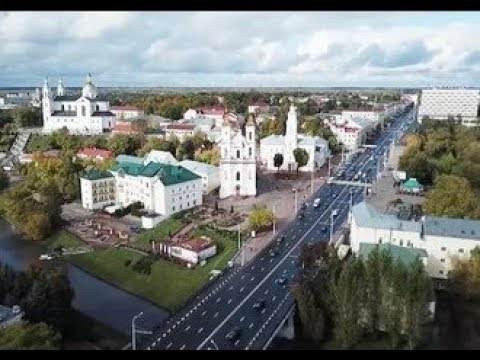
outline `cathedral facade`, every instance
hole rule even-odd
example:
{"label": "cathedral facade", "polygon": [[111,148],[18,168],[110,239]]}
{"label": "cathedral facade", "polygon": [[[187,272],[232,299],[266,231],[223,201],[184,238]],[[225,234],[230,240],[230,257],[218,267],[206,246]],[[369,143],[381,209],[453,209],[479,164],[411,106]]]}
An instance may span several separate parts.
{"label": "cathedral facade", "polygon": [[90,73],[83,88],[81,95],[67,95],[62,80],[59,81],[55,96],[49,86],[47,78],[43,86],[42,95],[43,133],[49,133],[66,127],[71,134],[97,135],[110,130],[115,126],[115,115],[110,110],[109,102],[103,99],[97,94],[97,90],[93,83]]}
{"label": "cathedral facade", "polygon": [[221,138],[219,143],[220,149],[220,190],[219,195],[221,199],[231,196],[255,196],[257,192],[256,185],[256,133],[255,124],[251,116],[245,125],[243,132],[240,126],[235,126],[230,122],[226,118],[221,127]]}

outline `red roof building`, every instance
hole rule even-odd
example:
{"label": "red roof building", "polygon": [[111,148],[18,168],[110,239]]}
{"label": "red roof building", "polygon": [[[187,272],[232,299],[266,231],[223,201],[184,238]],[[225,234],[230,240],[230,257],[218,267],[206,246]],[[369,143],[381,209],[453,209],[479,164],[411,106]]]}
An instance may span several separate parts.
{"label": "red roof building", "polygon": [[131,122],[120,122],[116,124],[112,130],[112,133],[116,133],[133,134],[138,133],[138,132],[132,124]]}
{"label": "red roof building", "polygon": [[115,154],[111,151],[102,149],[94,148],[96,147],[93,147],[89,148],[84,148],[80,150],[77,154],[77,157],[83,159],[89,159],[100,160],[104,161],[105,160],[114,158]]}

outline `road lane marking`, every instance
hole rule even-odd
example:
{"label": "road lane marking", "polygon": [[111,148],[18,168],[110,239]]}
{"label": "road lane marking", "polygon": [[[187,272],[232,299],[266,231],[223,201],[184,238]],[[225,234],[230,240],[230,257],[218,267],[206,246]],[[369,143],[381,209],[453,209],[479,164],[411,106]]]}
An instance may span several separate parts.
{"label": "road lane marking", "polygon": [[240,322],[243,322],[245,318],[245,316],[242,316],[241,320],[240,318]]}
{"label": "road lane marking", "polygon": [[191,327],[191,325],[189,325],[185,328],[185,332],[187,332]]}
{"label": "road lane marking", "polygon": [[217,311],[214,315],[214,319],[215,318],[217,317],[219,313]]}
{"label": "road lane marking", "polygon": [[172,342],[170,342],[166,347],[166,349],[168,349],[172,346]]}
{"label": "road lane marking", "polygon": [[202,330],[205,328],[201,327],[197,332],[199,334],[204,331]]}
{"label": "road lane marking", "polygon": [[249,329],[253,327],[254,324],[252,322],[249,326]]}
{"label": "road lane marking", "polygon": [[180,349],[180,350],[184,350],[184,349],[186,345],[184,344],[183,344]]}
{"label": "road lane marking", "polygon": [[207,312],[208,311],[203,311],[205,312],[202,312],[201,316],[204,316]]}

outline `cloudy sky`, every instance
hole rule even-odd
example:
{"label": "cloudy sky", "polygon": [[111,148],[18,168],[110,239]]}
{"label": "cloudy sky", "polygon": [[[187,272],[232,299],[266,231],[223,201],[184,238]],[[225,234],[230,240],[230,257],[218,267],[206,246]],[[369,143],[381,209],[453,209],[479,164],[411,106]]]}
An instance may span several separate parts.
{"label": "cloudy sky", "polygon": [[166,12],[2,12],[0,16],[0,86],[39,86],[47,74],[53,85],[61,75],[66,86],[82,86],[86,73],[91,72],[96,86],[343,86],[411,86],[456,85],[480,86],[480,12]]}

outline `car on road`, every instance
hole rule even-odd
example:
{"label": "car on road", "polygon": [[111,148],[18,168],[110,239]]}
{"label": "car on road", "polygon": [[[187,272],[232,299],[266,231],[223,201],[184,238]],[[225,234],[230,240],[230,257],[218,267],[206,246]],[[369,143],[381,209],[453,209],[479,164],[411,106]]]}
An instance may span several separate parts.
{"label": "car on road", "polygon": [[277,256],[277,252],[275,250],[271,249],[269,252],[269,256],[272,257],[272,258]]}
{"label": "car on road", "polygon": [[323,226],[321,230],[322,233],[326,233],[328,228],[325,226]]}
{"label": "car on road", "polygon": [[260,300],[254,303],[252,307],[257,310],[262,310],[265,306],[265,300],[261,299],[263,300]]}
{"label": "car on road", "polygon": [[241,330],[239,327],[235,327],[235,328],[231,330],[231,331],[226,334],[226,339],[230,341],[234,342],[240,338],[241,334]]}
{"label": "car on road", "polygon": [[316,198],[313,203],[313,207],[316,208],[320,206],[321,200],[320,198]]}
{"label": "car on road", "polygon": [[282,235],[278,237],[276,241],[278,242],[276,243],[281,243],[286,239],[285,235]]}
{"label": "car on road", "polygon": [[283,285],[287,283],[287,279],[284,277],[280,277],[277,281],[278,284]]}
{"label": "car on road", "polygon": [[302,212],[298,214],[298,219],[303,220],[305,215],[304,214],[303,212]]}

